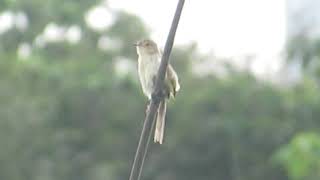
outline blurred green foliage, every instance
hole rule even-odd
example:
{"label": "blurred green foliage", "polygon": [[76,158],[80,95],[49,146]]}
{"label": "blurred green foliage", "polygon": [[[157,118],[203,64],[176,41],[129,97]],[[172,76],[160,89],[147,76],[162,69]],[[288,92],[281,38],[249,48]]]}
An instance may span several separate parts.
{"label": "blurred green foliage", "polygon": [[287,47],[287,53],[288,57],[287,58],[289,63],[293,61],[298,61],[302,66],[302,70],[304,71],[304,75],[311,76],[311,77],[316,79],[319,84],[320,78],[320,40],[319,36],[315,35],[312,33],[305,32],[301,32],[301,33],[295,36],[288,40]]}
{"label": "blurred green foliage", "polygon": [[320,173],[319,171],[320,167],[320,135],[316,133],[302,133],[295,136],[287,145],[280,149],[278,153],[275,155],[275,159],[286,167],[289,174],[291,178],[299,180],[306,179],[314,180],[319,179]]}
{"label": "blurred green foliage", "polygon": [[[137,58],[132,43],[136,40],[148,36],[148,31],[139,18],[125,12],[113,11],[115,22],[103,32],[96,32],[87,27],[83,19],[84,13],[98,1],[72,1],[8,0],[0,2],[1,10],[21,11],[26,13],[30,22],[28,30],[23,33],[12,29],[0,36],[0,179],[17,180],[87,180],[124,179],[128,177],[143,122],[146,99],[143,97],[135,70],[122,74],[117,73],[116,65],[122,58],[134,64]],[[182,88],[175,101],[169,104],[167,129],[164,146],[152,145],[146,162],[144,180],[156,179],[197,180],[219,179],[252,180],[260,179],[271,180],[298,179],[302,177],[319,178],[319,156],[318,152],[319,135],[303,133],[319,131],[320,104],[319,85],[311,78],[306,77],[303,82],[292,88],[280,88],[259,80],[245,72],[239,73],[235,72],[223,79],[212,75],[200,77],[193,75],[191,68],[193,63],[205,58],[197,52],[196,46],[190,46],[174,48],[171,59],[180,77]],[[82,39],[76,44],[61,42],[48,43],[43,47],[33,46],[34,41],[46,25],[52,22],[62,25],[79,25],[82,31]],[[99,50],[96,45],[102,35],[120,41],[121,46],[116,49]],[[27,57],[17,56],[17,48],[22,41],[32,44],[32,54]],[[275,164],[272,157],[279,157]]]}

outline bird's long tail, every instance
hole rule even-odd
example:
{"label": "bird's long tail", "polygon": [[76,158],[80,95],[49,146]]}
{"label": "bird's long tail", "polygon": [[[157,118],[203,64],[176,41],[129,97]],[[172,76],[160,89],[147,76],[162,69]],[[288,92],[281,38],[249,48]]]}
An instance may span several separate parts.
{"label": "bird's long tail", "polygon": [[164,99],[160,102],[158,112],[156,119],[157,117],[155,132],[154,136],[154,140],[155,144],[157,141],[160,145],[161,144],[163,143],[164,133],[165,124],[166,108],[166,100]]}

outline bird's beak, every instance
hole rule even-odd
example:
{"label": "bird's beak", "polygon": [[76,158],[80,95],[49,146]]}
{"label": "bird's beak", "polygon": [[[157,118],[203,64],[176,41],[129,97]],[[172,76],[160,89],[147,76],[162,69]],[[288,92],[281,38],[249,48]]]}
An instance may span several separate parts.
{"label": "bird's beak", "polygon": [[140,44],[138,42],[133,44],[135,47],[140,46]]}

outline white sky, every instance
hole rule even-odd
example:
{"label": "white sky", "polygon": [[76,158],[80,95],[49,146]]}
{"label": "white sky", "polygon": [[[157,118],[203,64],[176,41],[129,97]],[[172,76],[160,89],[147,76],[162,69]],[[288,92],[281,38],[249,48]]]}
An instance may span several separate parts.
{"label": "white sky", "polygon": [[[279,61],[279,55],[284,45],[286,34],[286,27],[285,0],[207,0],[186,0],[175,41],[178,45],[193,41],[197,42],[202,52],[213,52],[216,56],[233,57],[238,57],[246,55],[255,55],[259,61],[253,64],[255,71],[269,71],[270,69],[279,67],[279,63],[273,61]],[[108,5],[113,9],[125,10],[141,17],[152,30],[152,38],[163,46],[170,27],[173,16],[178,0],[141,0],[137,1],[129,0],[108,0]],[[266,69],[265,66],[271,66]]]}
{"label": "white sky", "polygon": [[[183,44],[195,41],[199,46],[201,52],[212,52],[216,55],[222,57],[233,57],[237,62],[237,57],[242,57],[246,55],[254,56],[257,60],[253,65],[253,70],[258,72],[267,71],[273,68],[279,68],[279,55],[284,46],[286,34],[286,13],[285,0],[201,0],[186,0],[175,41],[178,44]],[[178,0],[107,0],[107,5],[114,10],[125,10],[142,18],[146,24],[151,28],[152,34],[151,38],[155,40],[163,46],[170,27],[173,16]],[[113,20],[112,14],[108,8],[96,6],[86,13],[84,17],[88,25],[99,31],[112,24]],[[18,22],[20,16],[14,16],[8,12],[0,14],[1,27],[0,25],[0,34],[10,29],[13,24],[13,17]],[[78,31],[77,36],[76,40],[80,38],[82,32]],[[239,63],[242,63],[241,58],[238,58]],[[74,30],[78,30],[75,26]]]}
{"label": "white sky", "polygon": [[[285,36],[285,16],[285,0],[212,0],[208,1],[190,0],[186,0],[176,38],[176,42],[180,44],[195,41],[198,43],[202,50],[213,50],[217,55],[236,56],[245,54],[275,52],[280,50],[284,44]],[[141,17],[151,29],[153,33],[153,38],[163,44],[167,35],[178,0],[141,0],[137,1],[129,0],[108,0],[108,4],[111,8],[118,9],[124,9]]]}

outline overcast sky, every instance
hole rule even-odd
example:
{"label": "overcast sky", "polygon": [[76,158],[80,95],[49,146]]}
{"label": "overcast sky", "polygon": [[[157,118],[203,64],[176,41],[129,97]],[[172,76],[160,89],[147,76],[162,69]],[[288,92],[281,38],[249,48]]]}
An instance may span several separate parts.
{"label": "overcast sky", "polygon": [[[254,65],[254,69],[258,71],[266,70],[265,66],[279,66],[279,55],[284,45],[286,34],[286,13],[285,0],[201,0],[186,0],[176,37],[176,44],[184,44],[192,42],[197,42],[201,51],[205,53],[212,52],[217,56],[228,57],[235,59],[248,55],[255,56],[257,60]],[[170,27],[173,16],[178,0],[107,0],[108,9],[100,6],[93,7],[86,13],[84,18],[88,25],[97,29],[103,29],[111,25],[114,20],[113,15],[109,10],[123,10],[141,17],[145,23],[151,30],[153,39],[163,46]],[[11,28],[15,22],[18,28],[25,28],[28,24],[24,14],[19,13],[15,14],[11,12],[3,12],[0,17],[0,34]],[[81,32],[78,26],[72,26],[67,30],[70,42],[77,42],[81,37]],[[51,22],[44,30],[44,35],[49,34],[52,40],[53,35],[59,34],[61,27]],[[21,24],[26,26],[20,26]]]}
{"label": "overcast sky", "polygon": [[[186,0],[176,38],[176,43],[182,44],[194,41],[198,43],[201,51],[206,52],[214,52],[215,55],[227,57],[238,57],[248,55],[256,55],[258,61],[255,66],[258,69],[269,64],[273,67],[274,62],[270,62],[278,58],[279,54],[283,48],[286,35],[286,21],[285,0],[212,0],[208,1],[190,0]],[[142,18],[152,31],[152,38],[162,45],[164,44],[178,0],[141,0],[137,1],[129,0],[108,0],[108,6],[114,9],[122,9],[137,15]]]}
{"label": "overcast sky", "polygon": [[[192,41],[198,42],[201,48],[205,50],[213,50],[220,55],[241,55],[249,53],[262,53],[279,51],[283,46],[285,35],[285,0],[214,0],[206,1],[186,0],[176,39],[178,43],[186,43]],[[151,27],[153,32],[153,38],[163,43],[169,29],[175,8],[178,0],[163,0],[159,1],[153,0],[141,0],[137,1],[127,0],[109,0],[108,5],[116,9],[124,9],[139,16],[145,21],[147,25]]]}

